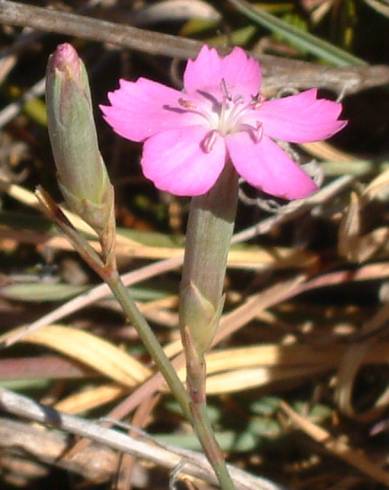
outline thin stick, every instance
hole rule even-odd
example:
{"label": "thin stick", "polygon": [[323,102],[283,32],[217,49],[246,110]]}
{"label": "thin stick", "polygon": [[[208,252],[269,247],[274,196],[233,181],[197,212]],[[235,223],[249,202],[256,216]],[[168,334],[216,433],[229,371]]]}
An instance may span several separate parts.
{"label": "thin stick", "polygon": [[117,24],[93,18],[45,8],[37,7],[5,0],[0,0],[0,22],[6,24],[28,26],[38,30],[65,34],[90,40],[104,42],[157,55],[165,55],[181,58],[195,55],[201,46],[199,42],[166,34],[158,33],[121,24]]}
{"label": "thin stick", "polygon": [[[146,30],[93,18],[45,8],[37,7],[5,0],[0,0],[0,23],[21,26],[28,26],[39,30],[64,34],[94,41],[107,43],[151,54],[168,56],[184,59],[195,56],[202,46],[201,42],[181,37]],[[342,94],[346,88],[347,93],[353,93],[373,87],[389,84],[389,67],[384,65],[336,68],[326,67],[316,64],[267,55],[263,55],[259,57],[264,73],[264,86],[267,90],[276,91],[280,89],[290,87],[299,88],[322,87]]]}

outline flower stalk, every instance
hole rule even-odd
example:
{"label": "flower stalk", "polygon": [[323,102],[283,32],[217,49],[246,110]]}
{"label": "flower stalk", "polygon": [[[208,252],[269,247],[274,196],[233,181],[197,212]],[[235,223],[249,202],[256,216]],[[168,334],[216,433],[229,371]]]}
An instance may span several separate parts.
{"label": "flower stalk", "polygon": [[[69,45],[61,45],[50,59],[47,78],[47,100],[49,119],[49,132],[58,174],[59,184],[69,208],[78,214],[95,229],[101,244],[100,256],[73,227],[56,204],[45,191],[40,190],[37,194],[44,211],[62,230],[82,257],[95,271],[109,287],[126,315],[133,325],[151,357],[162,374],[186,417],[193,425],[214,469],[223,490],[233,490],[234,486],[227,472],[221,452],[215,440],[205,412],[205,391],[200,402],[192,406],[187,392],[148,323],[140,312],[121,280],[118,272],[114,252],[115,246],[114,195],[104,163],[99,152],[92,110],[89,87],[86,71],[75,50]],[[192,380],[193,391],[200,387],[205,389],[205,373],[202,353],[208,347],[209,341],[204,336],[204,345],[200,349],[201,341],[195,341],[195,354],[191,359],[200,361],[194,363],[188,379]],[[212,305],[218,303],[217,296],[212,297],[210,310],[219,310]],[[200,291],[198,300],[201,306],[202,295]]]}
{"label": "flower stalk", "polygon": [[223,308],[224,300],[222,294],[229,248],[234,226],[238,193],[238,176],[232,165],[227,164],[215,185],[208,193],[193,198],[191,202],[187,231],[183,272],[180,293],[180,308],[179,313],[181,334],[186,356],[187,384],[194,427],[199,436],[203,447],[218,477],[223,489],[227,490],[235,488],[226,468],[223,455],[216,440],[206,412],[206,371],[205,354],[212,344]]}

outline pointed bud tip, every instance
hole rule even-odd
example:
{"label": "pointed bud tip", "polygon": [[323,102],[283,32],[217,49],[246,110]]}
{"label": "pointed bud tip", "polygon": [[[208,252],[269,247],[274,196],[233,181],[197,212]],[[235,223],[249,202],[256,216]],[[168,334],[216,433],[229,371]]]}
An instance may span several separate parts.
{"label": "pointed bud tip", "polygon": [[73,72],[76,70],[78,71],[80,66],[80,59],[76,51],[71,44],[67,43],[59,44],[52,56],[51,63],[52,68],[62,71],[67,71],[69,70]]}

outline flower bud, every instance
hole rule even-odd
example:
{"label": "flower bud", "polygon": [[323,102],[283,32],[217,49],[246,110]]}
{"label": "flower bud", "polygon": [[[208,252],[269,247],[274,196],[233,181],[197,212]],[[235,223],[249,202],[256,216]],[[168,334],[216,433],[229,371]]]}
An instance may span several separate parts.
{"label": "flower bud", "polygon": [[90,90],[85,66],[72,46],[66,43],[58,46],[55,52],[50,56],[47,69],[46,84],[46,96],[49,134],[58,175],[59,185],[69,209],[78,214],[99,233],[103,231],[112,217],[113,207],[113,190],[102,158],[99,151],[96,131],[93,114]]}

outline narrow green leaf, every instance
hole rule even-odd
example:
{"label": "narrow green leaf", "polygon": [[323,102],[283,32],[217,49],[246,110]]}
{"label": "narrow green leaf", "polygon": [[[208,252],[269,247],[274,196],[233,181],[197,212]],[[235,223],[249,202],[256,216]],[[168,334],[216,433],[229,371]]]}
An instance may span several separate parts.
{"label": "narrow green leaf", "polygon": [[14,284],[0,288],[0,296],[8,299],[29,302],[46,302],[67,300],[83,292],[88,288],[84,286],[78,286],[67,284],[33,283],[26,283],[22,284]]}
{"label": "narrow green leaf", "polygon": [[332,44],[309,33],[301,31],[282,20],[262,10],[256,9],[244,0],[227,0],[232,4],[243,14],[257,23],[282,37],[296,47],[312,54],[336,66],[361,65],[367,64],[363,60],[333,45]]}

